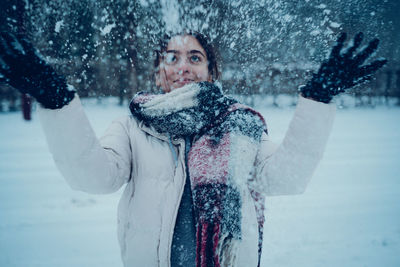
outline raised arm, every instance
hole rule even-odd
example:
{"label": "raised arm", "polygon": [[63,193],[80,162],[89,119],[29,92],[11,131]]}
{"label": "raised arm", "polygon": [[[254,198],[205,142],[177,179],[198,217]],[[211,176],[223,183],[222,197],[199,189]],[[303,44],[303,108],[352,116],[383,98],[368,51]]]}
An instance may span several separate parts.
{"label": "raised arm", "polygon": [[269,195],[298,194],[304,192],[309,181],[323,154],[332,127],[335,110],[334,104],[329,104],[334,96],[354,86],[372,78],[373,74],[387,62],[385,59],[379,59],[367,65],[362,65],[378,47],[379,39],[374,39],[363,49],[358,53],[354,54],[362,42],[363,36],[362,32],[356,35],[352,46],[342,52],[344,42],[347,35],[343,33],[339,37],[328,59],[322,63],[320,68],[304,86],[300,87],[301,96],[295,113],[281,146],[276,146],[269,141],[267,135],[263,136],[256,162],[256,180],[261,187],[262,191]]}
{"label": "raised arm", "polygon": [[45,134],[49,149],[58,168],[68,183],[73,189],[98,194],[115,192],[125,183],[129,180],[130,176],[132,158],[131,148],[127,126],[128,117],[114,121],[103,136],[99,140],[96,136],[89,122],[81,104],[78,95],[69,104],[58,110],[51,110],[39,107],[38,114]]}
{"label": "raised arm", "polygon": [[24,37],[2,32],[0,36],[0,67],[1,79],[23,93],[29,93],[42,105],[38,112],[47,140],[49,147],[57,166],[71,187],[75,189],[92,193],[109,193],[117,190],[130,178],[131,162],[130,144],[125,121],[117,121],[113,123],[101,141],[98,140],[85,114],[77,94],[73,90],[69,90],[65,78],[57,74],[52,67],[45,62],[31,44]]}
{"label": "raised arm", "polygon": [[333,123],[335,112],[335,105],[331,104],[326,104],[300,97],[295,113],[292,119],[283,141],[279,146],[269,140],[268,136],[264,134],[261,140],[261,146],[258,153],[256,161],[256,171],[255,175],[257,183],[261,187],[260,190],[268,195],[280,195],[299,194],[304,192],[311,177],[319,162],[322,157]]}

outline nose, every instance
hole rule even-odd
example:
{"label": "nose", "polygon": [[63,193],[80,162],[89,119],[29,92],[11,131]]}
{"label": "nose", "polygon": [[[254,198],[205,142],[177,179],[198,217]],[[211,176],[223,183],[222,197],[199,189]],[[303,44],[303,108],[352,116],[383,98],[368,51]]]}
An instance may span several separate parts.
{"label": "nose", "polygon": [[184,73],[189,73],[191,71],[191,67],[190,64],[187,59],[185,59],[180,61],[177,67],[177,71],[179,75],[183,74]]}

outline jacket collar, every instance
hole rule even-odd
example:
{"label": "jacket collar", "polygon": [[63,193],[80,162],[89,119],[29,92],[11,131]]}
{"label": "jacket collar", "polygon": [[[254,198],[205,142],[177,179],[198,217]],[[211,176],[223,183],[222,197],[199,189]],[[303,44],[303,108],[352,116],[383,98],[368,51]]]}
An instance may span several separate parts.
{"label": "jacket collar", "polygon": [[167,142],[171,141],[174,145],[180,144],[180,143],[184,142],[184,140],[183,138],[171,137],[169,135],[162,133],[157,132],[154,128],[150,126],[150,127],[146,125],[143,121],[139,121],[138,123],[138,127],[145,132],[159,139]]}

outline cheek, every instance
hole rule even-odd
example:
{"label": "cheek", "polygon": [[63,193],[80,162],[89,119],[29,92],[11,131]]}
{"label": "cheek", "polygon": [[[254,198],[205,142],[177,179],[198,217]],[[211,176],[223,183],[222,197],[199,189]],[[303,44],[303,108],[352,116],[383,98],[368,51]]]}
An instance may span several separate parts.
{"label": "cheek", "polygon": [[175,71],[174,67],[170,66],[166,66],[164,69],[165,71],[165,75],[168,81],[168,79],[171,79],[171,77],[175,72]]}
{"label": "cheek", "polygon": [[208,80],[209,75],[208,68],[206,67],[201,67],[203,68],[199,68],[196,72],[196,75],[199,80],[204,81]]}

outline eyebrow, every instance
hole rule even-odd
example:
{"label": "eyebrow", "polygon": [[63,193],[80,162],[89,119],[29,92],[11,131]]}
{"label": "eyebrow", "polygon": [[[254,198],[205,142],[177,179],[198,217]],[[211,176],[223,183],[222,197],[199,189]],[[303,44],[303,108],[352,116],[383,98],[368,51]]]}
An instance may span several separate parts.
{"label": "eyebrow", "polygon": [[[201,51],[197,50],[190,50],[189,53],[191,54],[195,54],[199,53],[200,54],[204,57],[206,57]],[[180,54],[180,51],[176,50],[167,50],[166,53],[169,53]]]}

